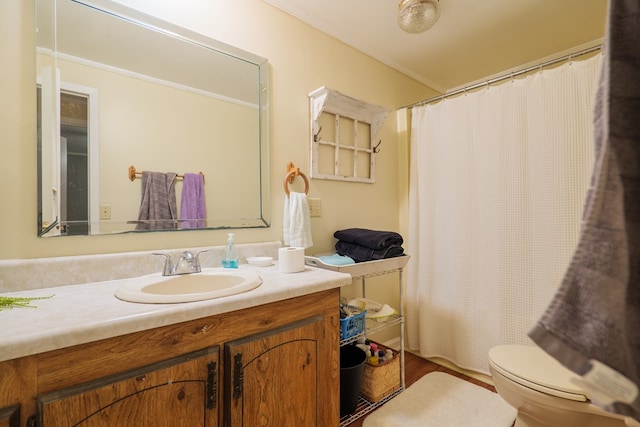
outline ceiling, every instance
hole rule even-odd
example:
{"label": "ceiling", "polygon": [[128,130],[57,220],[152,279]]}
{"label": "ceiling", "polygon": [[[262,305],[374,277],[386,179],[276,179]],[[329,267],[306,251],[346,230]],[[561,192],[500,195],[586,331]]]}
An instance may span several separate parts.
{"label": "ceiling", "polygon": [[601,43],[604,36],[607,7],[607,0],[440,0],[441,14],[439,20],[431,29],[421,34],[405,34],[396,23],[398,0],[264,0],[297,18],[440,92],[451,90],[510,71],[574,52]]}

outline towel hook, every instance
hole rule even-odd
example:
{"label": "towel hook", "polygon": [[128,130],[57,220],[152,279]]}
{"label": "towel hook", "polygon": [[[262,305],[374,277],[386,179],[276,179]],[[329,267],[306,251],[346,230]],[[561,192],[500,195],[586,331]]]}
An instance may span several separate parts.
{"label": "towel hook", "polygon": [[322,125],[320,125],[318,130],[313,136],[313,140],[314,142],[318,142],[320,139],[320,133],[322,129]]}
{"label": "towel hook", "polygon": [[380,150],[379,146],[380,146],[382,141],[380,139],[378,143],[378,144],[374,146],[372,150],[373,150],[374,155],[375,154],[380,152]]}
{"label": "towel hook", "polygon": [[308,194],[309,188],[309,183],[308,179],[305,174],[300,171],[298,167],[296,167],[291,161],[287,165],[287,173],[284,180],[284,189],[287,196],[289,196],[290,192],[287,184],[293,183],[298,175],[303,178],[305,185],[305,194]]}

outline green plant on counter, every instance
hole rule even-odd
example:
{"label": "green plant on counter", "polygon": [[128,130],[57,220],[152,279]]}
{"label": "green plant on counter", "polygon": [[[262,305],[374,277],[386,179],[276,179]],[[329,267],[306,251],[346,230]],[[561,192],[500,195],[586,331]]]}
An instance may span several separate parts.
{"label": "green plant on counter", "polygon": [[0,310],[9,309],[16,307],[36,308],[36,306],[30,305],[30,302],[34,300],[48,299],[53,297],[54,295],[43,297],[8,297],[0,296]]}

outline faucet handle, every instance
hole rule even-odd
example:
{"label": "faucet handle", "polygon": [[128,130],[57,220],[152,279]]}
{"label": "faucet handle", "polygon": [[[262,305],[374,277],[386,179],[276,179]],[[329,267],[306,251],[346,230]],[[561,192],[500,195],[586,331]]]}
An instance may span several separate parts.
{"label": "faucet handle", "polygon": [[206,250],[201,250],[196,252],[195,255],[195,265],[199,272],[200,270],[201,272],[201,266],[199,258],[199,256],[201,253],[208,252],[212,251],[212,249],[204,249]]}
{"label": "faucet handle", "polygon": [[172,259],[168,254],[162,253],[153,253],[150,255],[161,256],[165,257],[165,262],[163,270],[163,276],[168,276],[172,275],[174,270],[173,267],[173,263]]}
{"label": "faucet handle", "polygon": [[192,252],[188,251],[183,251],[180,258],[183,259],[188,262],[191,263],[194,261],[194,256]]}

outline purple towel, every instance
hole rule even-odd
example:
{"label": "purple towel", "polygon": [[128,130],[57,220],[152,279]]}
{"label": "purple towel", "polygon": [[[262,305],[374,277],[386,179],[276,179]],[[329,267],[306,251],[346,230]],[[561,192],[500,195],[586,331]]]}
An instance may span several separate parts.
{"label": "purple towel", "polygon": [[389,231],[379,231],[360,228],[348,228],[350,229],[339,230],[334,233],[334,237],[341,241],[366,247],[374,250],[378,250],[386,248],[392,245],[402,245],[403,239],[401,235],[397,233]]}
{"label": "purple towel", "polygon": [[142,196],[137,225],[135,230],[159,230],[172,229],[176,228],[176,202],[174,181],[177,174],[172,172],[166,173],[142,171]]}
{"label": "purple towel", "polygon": [[202,174],[186,173],[184,175],[181,200],[180,223],[180,228],[186,229],[199,228],[204,228],[206,224],[206,210],[204,188],[204,178]]}
{"label": "purple towel", "polygon": [[640,398],[636,392],[640,383],[640,2],[636,0],[610,0],[603,66],[595,109],[594,136],[596,159],[590,190],[585,205],[580,239],[573,258],[557,293],[544,314],[529,335],[540,347],[571,370],[582,376],[581,384],[594,403],[610,411],[640,419]]}

